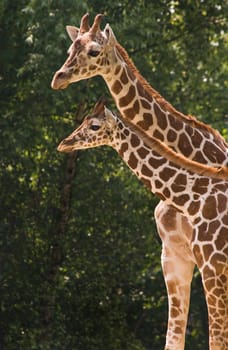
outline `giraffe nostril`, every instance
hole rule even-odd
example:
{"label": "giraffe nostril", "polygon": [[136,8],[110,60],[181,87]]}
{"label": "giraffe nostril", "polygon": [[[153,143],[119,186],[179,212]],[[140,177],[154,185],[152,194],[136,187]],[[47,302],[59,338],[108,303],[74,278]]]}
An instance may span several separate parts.
{"label": "giraffe nostril", "polygon": [[65,73],[61,71],[57,74],[57,78],[63,78],[65,74]]}
{"label": "giraffe nostril", "polygon": [[53,78],[51,85],[52,88],[55,89],[62,89],[66,88],[69,84],[68,80],[69,78],[69,74],[65,71],[61,70],[57,72],[56,73]]}

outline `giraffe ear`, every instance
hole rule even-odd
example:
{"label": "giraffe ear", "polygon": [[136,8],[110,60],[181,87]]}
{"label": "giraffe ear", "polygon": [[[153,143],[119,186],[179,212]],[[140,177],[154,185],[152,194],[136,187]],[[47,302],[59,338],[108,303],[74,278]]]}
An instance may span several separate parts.
{"label": "giraffe ear", "polygon": [[107,44],[111,46],[114,46],[117,42],[117,41],[113,32],[109,24],[107,24],[104,29],[104,33],[107,39]]}
{"label": "giraffe ear", "polygon": [[114,127],[116,120],[116,118],[114,114],[105,106],[104,107],[104,108],[106,120],[107,123],[109,128],[112,129]]}
{"label": "giraffe ear", "polygon": [[72,42],[77,38],[79,31],[80,30],[76,27],[72,26],[66,26],[66,30],[69,36],[72,41]]}
{"label": "giraffe ear", "polygon": [[104,97],[102,95],[97,102],[93,110],[93,114],[98,114],[98,115],[104,112],[105,104],[106,101]]}

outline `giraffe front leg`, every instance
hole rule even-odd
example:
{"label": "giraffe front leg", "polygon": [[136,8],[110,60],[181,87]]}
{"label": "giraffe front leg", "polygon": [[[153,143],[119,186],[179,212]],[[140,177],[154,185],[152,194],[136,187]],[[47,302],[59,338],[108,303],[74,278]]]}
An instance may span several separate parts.
{"label": "giraffe front leg", "polygon": [[[204,288],[208,311],[209,325],[209,338],[210,350],[228,350],[228,260],[227,262],[228,254],[228,244],[225,243],[222,250],[222,243],[227,241],[224,234],[224,239],[220,239],[220,250],[213,253],[211,251],[212,244],[200,242],[194,244],[194,251],[199,269],[201,274]],[[219,241],[218,237],[215,241]]]}
{"label": "giraffe front leg", "polygon": [[164,244],[162,251],[162,267],[168,295],[168,303],[169,311],[165,350],[184,350],[186,328],[188,316],[191,284],[193,274],[194,264],[191,260],[187,260],[179,256],[171,249]]}
{"label": "giraffe front leg", "polygon": [[155,217],[159,234],[162,240],[162,254],[161,258],[163,273],[166,285],[168,296],[169,315],[168,322],[165,350],[184,350],[186,327],[187,323],[190,297],[191,279],[192,281],[193,271],[195,264],[189,243],[191,239],[193,230],[188,220],[173,208],[168,206],[164,202],[160,202],[155,211]]}
{"label": "giraffe front leg", "polygon": [[210,350],[228,350],[228,272],[215,275],[213,270],[210,274],[205,269],[200,269],[202,277],[208,311],[209,325],[209,340]]}

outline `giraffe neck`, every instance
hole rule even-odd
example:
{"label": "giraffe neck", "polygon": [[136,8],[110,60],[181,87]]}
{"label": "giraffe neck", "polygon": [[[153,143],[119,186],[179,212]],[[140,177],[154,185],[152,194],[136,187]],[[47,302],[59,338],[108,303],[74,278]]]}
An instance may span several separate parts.
{"label": "giraffe neck", "polygon": [[[217,193],[221,187],[221,192],[228,192],[228,184],[223,181],[213,179],[195,174],[179,167],[149,148],[137,134],[119,119],[117,128],[115,132],[114,136],[110,145],[115,149],[124,161],[136,175],[151,191],[168,204],[174,207],[189,217],[192,222],[196,219],[199,212],[204,211],[209,202],[208,187],[212,189]],[[227,202],[226,197],[224,194],[224,202]],[[210,215],[217,215],[217,213]]]}
{"label": "giraffe neck", "polygon": [[152,88],[139,73],[123,48],[118,44],[115,49],[115,54],[112,63],[112,69],[108,74],[104,74],[103,76],[121,114],[124,119],[128,120],[138,128],[144,131],[149,137],[152,136],[165,143],[177,152],[185,156],[198,162],[215,166],[227,166],[228,147],[221,135],[213,129],[190,116],[186,116],[179,112],[173,107]]}

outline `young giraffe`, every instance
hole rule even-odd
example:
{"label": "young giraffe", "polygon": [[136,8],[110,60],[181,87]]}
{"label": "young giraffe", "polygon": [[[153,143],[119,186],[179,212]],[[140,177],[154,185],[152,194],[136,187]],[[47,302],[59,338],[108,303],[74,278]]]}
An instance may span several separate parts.
{"label": "young giraffe", "polygon": [[[209,178],[186,170],[185,163],[189,160],[182,158],[183,168],[168,160],[171,151],[171,159],[174,160],[172,150],[166,149],[166,158],[158,154],[161,143],[156,144],[156,153],[145,141],[145,135],[138,136],[133,125],[124,122],[105,107],[103,102],[99,102],[91,115],[87,116],[81,126],[59,144],[58,150],[62,152],[70,152],[77,149],[83,149],[106,145],[113,147],[138,177],[154,193],[164,200],[156,207],[155,215],[158,231],[162,241],[162,262],[163,272],[167,288],[169,305],[169,315],[166,350],[184,350],[184,345],[190,294],[190,287],[195,263],[199,267],[204,283],[207,287],[205,290],[211,324],[211,349],[228,349],[228,321],[227,308],[228,302],[227,267],[228,246],[227,241],[228,219],[228,181]],[[209,240],[204,229],[213,228],[213,236]],[[209,186],[210,192],[206,191]],[[161,154],[165,150],[161,149]]]}
{"label": "young giraffe", "polygon": [[[80,29],[73,27],[67,27],[68,32],[73,42],[69,50],[69,57],[61,68],[55,75],[52,82],[52,87],[57,89],[67,87],[69,83],[97,75],[101,75],[106,82],[110,90],[123,117],[130,120],[137,126],[137,130],[144,129],[148,136],[152,135],[165,143],[177,152],[181,153],[189,158],[205,164],[211,164],[215,166],[227,166],[227,145],[223,139],[219,134],[209,127],[189,116],[185,116],[177,111],[154,90],[147,83],[140,75],[123,48],[118,44],[109,25],[105,27],[104,31],[100,30],[101,15],[97,15],[91,29],[88,22],[88,14],[82,18]],[[213,314],[211,311],[210,316],[210,350],[221,349],[213,344],[216,343],[216,336],[212,336],[213,320],[212,322]],[[214,235],[208,231],[216,231],[216,227],[211,226],[200,229],[208,233],[207,238],[210,243]],[[201,260],[197,253],[195,257],[199,266],[201,265]],[[194,229],[196,238],[198,234],[198,229]],[[221,246],[226,243],[220,238]],[[208,285],[204,284],[205,291],[207,291]],[[216,248],[214,245],[213,253]]]}

